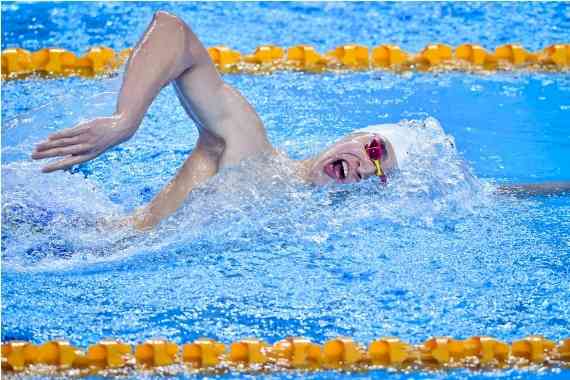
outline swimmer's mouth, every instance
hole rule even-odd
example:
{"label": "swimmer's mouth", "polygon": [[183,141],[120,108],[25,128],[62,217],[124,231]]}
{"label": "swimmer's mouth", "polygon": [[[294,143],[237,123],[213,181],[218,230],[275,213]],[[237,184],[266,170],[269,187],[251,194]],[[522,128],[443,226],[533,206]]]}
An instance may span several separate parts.
{"label": "swimmer's mouth", "polygon": [[346,180],[349,174],[350,167],[347,161],[342,159],[338,159],[326,165],[324,169],[326,174],[333,179],[343,182],[342,181]]}

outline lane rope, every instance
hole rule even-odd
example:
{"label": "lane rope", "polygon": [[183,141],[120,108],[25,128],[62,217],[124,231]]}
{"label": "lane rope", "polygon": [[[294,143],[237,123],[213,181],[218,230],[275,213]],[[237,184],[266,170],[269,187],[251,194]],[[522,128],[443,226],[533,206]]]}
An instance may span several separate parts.
{"label": "lane rope", "polygon": [[[403,50],[396,45],[384,44],[372,48],[356,44],[348,44],[339,46],[323,55],[310,45],[297,45],[286,49],[275,45],[266,45],[258,46],[253,53],[244,55],[226,46],[215,46],[208,48],[211,59],[222,73],[270,73],[276,71],[291,70],[317,73],[321,72],[355,70],[389,70],[397,72],[414,71],[452,71],[485,72],[521,70],[553,72],[570,70],[570,44],[554,44],[533,53],[518,44],[508,44],[500,46],[491,52],[476,44],[464,44],[453,49],[447,44],[429,44],[421,52],[414,54]],[[59,48],[46,48],[32,52],[19,48],[10,48],[2,51],[2,79],[22,79],[33,75],[44,78],[68,76],[94,77],[114,73],[125,63],[132,51],[131,47],[117,52],[107,46],[91,47],[86,53],[78,57],[72,52]]]}
{"label": "lane rope", "polygon": [[113,371],[117,373],[128,373],[146,371],[160,371],[166,373],[176,373],[192,371],[216,373],[239,370],[251,372],[274,372],[290,370],[318,370],[361,371],[383,368],[411,371],[461,368],[502,370],[511,369],[541,370],[545,368],[570,369],[570,337],[557,343],[541,336],[531,336],[508,343],[489,337],[476,337],[461,340],[447,337],[433,337],[418,345],[413,345],[392,337],[379,338],[364,346],[348,337],[341,337],[327,341],[321,345],[304,338],[287,338],[270,345],[257,338],[240,340],[226,345],[211,339],[202,338],[190,343],[179,345],[167,340],[151,340],[133,345],[115,340],[105,340],[89,346],[84,352],[63,340],[55,340],[36,345],[28,342],[14,341],[2,343],[2,369],[10,373],[22,373],[32,375],[46,375],[56,373],[72,375],[88,375]]}

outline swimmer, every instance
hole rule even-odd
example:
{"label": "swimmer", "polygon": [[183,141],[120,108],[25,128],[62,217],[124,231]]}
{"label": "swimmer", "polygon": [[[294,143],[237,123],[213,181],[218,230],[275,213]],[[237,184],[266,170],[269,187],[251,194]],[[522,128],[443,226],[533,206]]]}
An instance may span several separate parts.
{"label": "swimmer", "polygon": [[[149,204],[135,212],[128,222],[138,229],[150,229],[179,208],[192,190],[225,168],[257,155],[278,153],[269,141],[263,123],[253,108],[241,94],[222,80],[206,49],[189,27],[180,18],[160,10],[155,16],[134,49],[128,61],[115,112],[112,116],[97,118],[50,135],[47,140],[37,145],[32,155],[33,159],[61,157],[58,161],[49,164],[41,170],[48,172],[65,169],[93,159],[109,149],[129,139],[137,131],[149,106],[164,86],[173,84],[181,104],[198,129],[199,135],[196,145],[176,175]],[[396,126],[382,125],[360,130],[343,138],[313,158],[300,161],[298,175],[305,181],[319,185],[330,183],[354,183],[376,175],[384,185],[390,173],[406,160],[408,140],[399,135]],[[556,188],[557,192],[570,190],[570,185],[563,183]],[[553,189],[544,184],[543,193],[547,193]],[[521,192],[526,188],[518,187],[514,192]],[[502,191],[510,191],[506,186]]]}

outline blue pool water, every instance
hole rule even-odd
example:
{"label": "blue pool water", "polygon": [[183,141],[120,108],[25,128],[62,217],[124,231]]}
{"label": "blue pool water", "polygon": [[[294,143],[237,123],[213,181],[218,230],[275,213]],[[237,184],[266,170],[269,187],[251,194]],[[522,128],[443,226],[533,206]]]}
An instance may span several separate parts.
{"label": "blue pool water", "polygon": [[[311,75],[284,72],[266,76],[227,75],[224,79],[244,93],[258,111],[275,146],[293,158],[305,158],[352,130],[368,125],[401,120],[423,136],[410,165],[383,190],[372,180],[355,185],[314,188],[293,180],[294,165],[285,158],[259,157],[222,173],[190,196],[182,209],[150,233],[101,229],[95,221],[127,214],[150,200],[176,171],[193,147],[198,134],[168,87],[155,102],[133,140],[72,171],[43,175],[29,157],[34,144],[51,133],[87,118],[112,113],[121,76],[92,80],[73,78],[2,83],[2,340],[21,339],[37,342],[63,337],[82,348],[107,336],[135,342],[160,336],[181,343],[204,335],[227,342],[254,335],[272,342],[290,335],[303,335],[320,342],[343,334],[365,343],[378,336],[393,335],[417,344],[434,335],[471,336],[488,334],[508,341],[537,332],[555,340],[570,337],[570,196],[513,199],[492,194],[495,184],[570,179],[570,77],[569,73],[502,73],[488,76],[459,73],[398,75],[382,72]],[[569,40],[570,14],[568,3],[508,4],[373,4],[351,3],[144,4],[128,3],[36,4],[2,3],[2,47],[17,46],[32,49],[53,45],[80,52],[97,43],[120,49],[134,44],[155,10],[162,8],[175,12],[191,24],[207,45],[224,43],[247,53],[260,43],[311,43],[322,51],[339,44],[354,41],[370,45],[389,41],[413,52],[429,42],[480,42],[488,48],[516,40],[531,49]],[[355,377],[434,378],[568,378],[568,372],[546,371],[392,373],[373,371]],[[333,378],[335,373],[312,374],[316,378]],[[451,138],[458,149],[448,147]]]}

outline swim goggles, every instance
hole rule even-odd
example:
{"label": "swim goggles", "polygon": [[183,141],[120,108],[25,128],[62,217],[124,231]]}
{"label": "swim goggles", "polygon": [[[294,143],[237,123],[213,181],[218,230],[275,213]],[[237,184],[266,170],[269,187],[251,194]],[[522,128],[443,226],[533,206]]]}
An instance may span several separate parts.
{"label": "swim goggles", "polygon": [[386,153],[386,149],[385,144],[375,137],[369,144],[365,144],[365,150],[367,154],[371,160],[374,164],[376,169],[376,174],[379,178],[382,184],[387,184],[387,178],[382,167],[381,160],[382,156]]}

